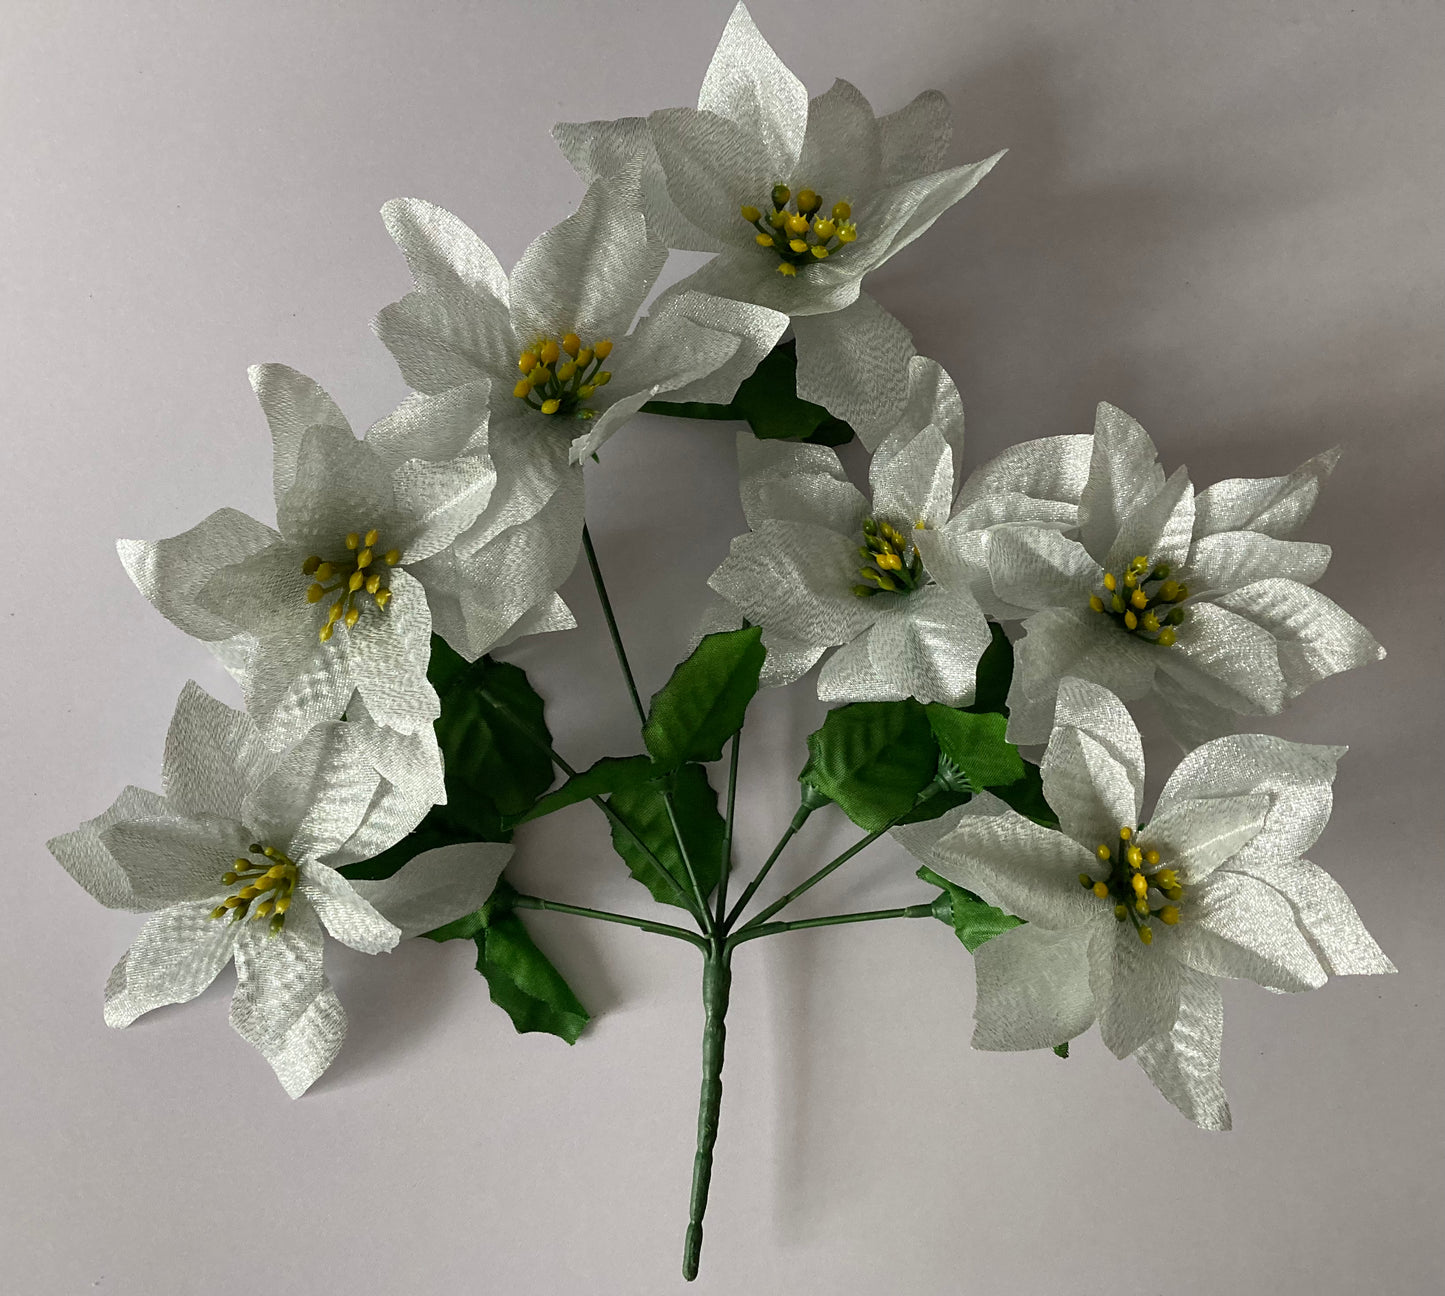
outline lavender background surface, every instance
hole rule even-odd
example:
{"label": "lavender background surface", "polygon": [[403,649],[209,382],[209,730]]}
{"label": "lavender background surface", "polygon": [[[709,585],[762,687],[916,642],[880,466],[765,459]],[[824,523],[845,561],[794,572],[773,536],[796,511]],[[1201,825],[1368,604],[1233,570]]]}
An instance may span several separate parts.
{"label": "lavender background surface", "polygon": [[[3,608],[4,925],[0,951],[0,1282],[16,1296],[498,1292],[632,1295],[676,1290],[698,1092],[698,960],[684,945],[546,914],[528,921],[597,1016],[579,1045],[514,1033],[459,946],[415,942],[375,960],[333,946],[327,959],[352,1025],[341,1059],[295,1104],[225,1021],[229,974],[200,1000],[114,1033],[100,1021],[101,986],[138,922],[92,903],[45,853],[43,840],[102,810],[126,782],[156,786],[163,733],[184,680],[237,696],[207,652],[156,616],[123,576],[113,538],[171,536],[225,503],[269,517],[270,447],[244,368],[279,359],[321,380],[358,426],[387,412],[405,391],[367,320],[409,284],[376,210],[390,196],[419,195],[456,210],[510,262],[582,192],[546,134],[552,124],[692,102],[731,0],[521,3],[5,3],[0,8],[0,351],[4,367],[0,494],[8,539]],[[1228,984],[1225,1072],[1237,1123],[1231,1136],[1198,1133],[1091,1037],[1070,1057],[971,1054],[972,961],[941,924],[901,923],[790,934],[739,951],[702,1293],[1411,1293],[1439,1289],[1442,1270],[1442,432],[1442,11],[1435,1],[836,0],[828,5],[756,0],[754,17],[814,94],[846,75],[883,111],[934,85],[955,105],[954,163],[1012,149],[991,177],[869,285],[958,380],[968,414],[970,464],[1024,437],[1088,430],[1099,398],[1128,409],[1197,481],[1280,473],[1335,442],[1347,451],[1306,535],[1337,546],[1324,589],[1372,627],[1391,652],[1386,662],[1316,686],[1272,732],[1352,747],[1340,770],[1335,821],[1312,856],[1342,880],[1401,975],[1341,982],[1299,998]],[[610,445],[589,478],[592,524],[645,693],[659,686],[686,645],[710,572],[741,525],[729,428],[641,418]],[[546,694],[559,744],[576,764],[637,745],[584,567],[565,588],[582,628],[508,651]],[[802,739],[823,708],[800,686],[762,698],[747,732],[739,852],[754,867],[794,809]],[[582,805],[523,832],[518,875],[542,894],[629,909],[646,898],[612,857],[601,820]],[[885,841],[811,897],[819,910],[926,899],[902,850]],[[849,827],[820,814],[778,873],[792,883],[852,838]],[[1156,788],[1174,757],[1150,746]]]}

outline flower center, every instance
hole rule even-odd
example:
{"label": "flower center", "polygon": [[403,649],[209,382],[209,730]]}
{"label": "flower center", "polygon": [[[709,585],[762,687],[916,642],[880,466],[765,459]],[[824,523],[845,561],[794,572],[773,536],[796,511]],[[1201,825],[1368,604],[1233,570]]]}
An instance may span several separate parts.
{"label": "flower center", "polygon": [[269,919],[269,935],[274,936],[282,930],[297,882],[298,865],[278,849],[256,843],[249,847],[250,855],[262,857],[255,860],[238,856],[233,862],[233,867],[221,876],[223,885],[240,887],[209,913],[212,919],[230,918],[234,923],[249,916],[254,922]]}
{"label": "flower center", "polygon": [[1101,880],[1083,872],[1078,876],[1080,884],[1102,900],[1113,900],[1115,920],[1132,922],[1142,943],[1148,946],[1154,941],[1149,919],[1156,917],[1168,927],[1180,922],[1181,913],[1178,902],[1184,898],[1184,887],[1175,870],[1161,865],[1160,851],[1137,842],[1133,827],[1121,826],[1117,846],[1101,843],[1095,850],[1096,858],[1110,868],[1107,876]]}
{"label": "flower center", "polygon": [[1176,606],[1189,596],[1188,586],[1171,578],[1171,567],[1166,563],[1155,564],[1145,555],[1134,557],[1119,579],[1111,570],[1103,575],[1104,593],[1090,596],[1089,605],[1094,612],[1106,614],[1125,631],[1164,647],[1172,646],[1176,639],[1176,627],[1186,622],[1186,609]]}
{"label": "flower center", "polygon": [[766,216],[763,209],[747,204],[740,208],[742,218],[757,229],[756,241],[760,247],[773,250],[780,259],[779,272],[786,276],[795,276],[801,266],[824,260],[858,238],[856,226],[851,220],[851,205],[846,201],[837,201],[827,216],[820,214],[824,202],[815,191],[804,187],[794,196],[787,185],[780,183],[774,186]]}
{"label": "flower center", "polygon": [[585,404],[597,389],[611,381],[612,373],[600,367],[612,351],[612,342],[605,338],[585,348],[577,334],[568,332],[559,340],[540,336],[519,355],[518,365],[523,376],[514,387],[513,395],[545,415],[590,419],[596,412]]}
{"label": "flower center", "polygon": [[[866,583],[854,585],[851,591],[859,598],[871,597],[881,592],[908,593],[920,587],[925,579],[922,556],[908,538],[890,523],[865,517],[862,528],[864,543],[857,551],[867,564],[859,569],[859,573]],[[922,529],[922,523],[917,523],[914,529]]]}
{"label": "flower center", "polygon": [[[365,596],[369,595],[378,609],[385,609],[392,593],[382,582],[382,573],[375,569],[380,533],[374,528],[363,533],[352,532],[345,536],[344,544],[349,553],[347,558],[332,562],[315,555],[307,556],[302,566],[303,573],[314,578],[306,591],[307,602],[314,604],[332,594],[340,595],[329,609],[326,621],[318,631],[321,642],[330,641],[338,622],[351,629],[358,621]],[[395,566],[401,559],[401,552],[394,548],[380,555],[380,561],[388,567]]]}

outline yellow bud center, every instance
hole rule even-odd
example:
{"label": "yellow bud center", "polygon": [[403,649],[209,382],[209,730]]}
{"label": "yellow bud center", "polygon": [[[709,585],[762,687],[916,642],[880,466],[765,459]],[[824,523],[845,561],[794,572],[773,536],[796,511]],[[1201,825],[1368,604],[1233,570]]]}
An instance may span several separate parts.
{"label": "yellow bud center", "polygon": [[560,339],[537,337],[519,357],[519,367],[526,376],[513,388],[513,395],[543,415],[582,419],[594,418],[597,412],[586,403],[611,375],[600,371],[601,362],[611,354],[612,342],[604,338],[587,347],[575,332],[566,332]]}
{"label": "yellow bud center", "polygon": [[223,886],[237,888],[211,911],[209,917],[214,920],[226,918],[235,923],[249,917],[253,921],[269,921],[269,934],[275,936],[284,926],[286,915],[292,904],[299,873],[298,866],[283,851],[254,842],[249,848],[249,857],[237,857],[220,879]]}
{"label": "yellow bud center", "polygon": [[769,205],[763,208],[746,203],[739,208],[742,219],[757,230],[755,241],[759,247],[770,251],[779,258],[778,271],[786,277],[795,277],[804,266],[829,258],[858,238],[857,227],[851,220],[852,208],[847,201],[837,201],[826,215],[823,198],[810,188],[801,188],[795,195],[789,186],[779,182],[771,191]]}
{"label": "yellow bud center", "polygon": [[1146,555],[1139,555],[1118,575],[1108,570],[1102,575],[1103,594],[1091,594],[1087,605],[1093,612],[1106,615],[1124,631],[1144,640],[1166,648],[1174,645],[1177,635],[1175,627],[1182,625],[1187,617],[1186,609],[1176,605],[1188,596],[1187,586],[1170,577],[1171,568],[1165,563],[1154,564]]}
{"label": "yellow bud center", "polygon": [[[330,596],[336,596],[328,605],[317,635],[322,643],[330,641],[339,625],[351,630],[360,619],[365,598],[369,597],[378,610],[384,610],[392,594],[383,583],[382,573],[376,569],[382,533],[376,527],[362,532],[349,532],[342,541],[348,556],[331,561],[314,554],[307,557],[302,564],[302,574],[312,578],[304,591],[308,604],[319,604]],[[387,567],[395,567],[401,560],[401,550],[391,547],[379,555],[379,561]]]}
{"label": "yellow bud center", "polygon": [[920,524],[910,529],[909,535],[890,522],[869,517],[863,521],[862,543],[857,550],[866,565],[858,569],[864,583],[852,586],[855,595],[863,599],[881,593],[907,594],[927,583],[922,557],[911,537],[911,531],[924,528]]}
{"label": "yellow bud center", "polygon": [[1131,922],[1143,944],[1151,945],[1155,937],[1149,921],[1154,917],[1170,928],[1180,922],[1182,913],[1179,903],[1184,897],[1185,887],[1176,870],[1161,866],[1162,854],[1156,847],[1140,844],[1132,826],[1120,826],[1117,844],[1101,843],[1095,849],[1096,858],[1102,863],[1113,865],[1105,879],[1081,873],[1078,878],[1081,885],[1100,899],[1109,901],[1117,922]]}

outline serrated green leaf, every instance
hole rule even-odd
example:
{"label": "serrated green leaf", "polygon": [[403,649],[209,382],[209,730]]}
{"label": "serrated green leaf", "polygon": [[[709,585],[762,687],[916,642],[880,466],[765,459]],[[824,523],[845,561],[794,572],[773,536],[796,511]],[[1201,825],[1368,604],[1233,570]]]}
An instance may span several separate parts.
{"label": "serrated green leaf", "polygon": [[1004,736],[1008,721],[1005,715],[993,712],[977,713],[931,703],[925,708],[930,725],[943,755],[961,771],[975,789],[1007,786],[1025,777],[1024,763],[1017,750]]}
{"label": "serrated green leaf", "polygon": [[996,712],[1007,714],[1006,700],[1011,686],[1014,654],[1012,646],[1002,627],[996,622],[990,622],[991,643],[981,656],[976,668],[976,684],[974,701],[966,710],[979,713]]}
{"label": "serrated green leaf", "polygon": [[572,1045],[591,1018],[563,977],[537,946],[511,904],[517,893],[505,880],[500,878],[492,895],[481,909],[425,935],[438,942],[464,938],[474,941],[478,950],[477,970],[486,979],[492,1001],[508,1013],[518,1033],[540,1032],[553,1034]]}
{"label": "serrated green leaf", "polygon": [[742,727],[747,707],[757,691],[760,672],[767,654],[761,642],[762,627],[750,626],[737,630],[706,635],[686,660],[679,664],[664,687],[653,696],[643,734],[644,743],[660,769],[668,772],[687,762],[706,762],[720,760],[725,743]]}
{"label": "serrated green leaf", "polygon": [[937,769],[938,748],[923,705],[911,699],[902,701],[853,703],[830,711],[822,727],[807,738],[810,757],[799,778],[836,803],[854,823],[870,832],[880,831],[912,810],[919,793],[932,782]]}
{"label": "serrated green leaf", "polygon": [[974,893],[953,883],[924,866],[919,869],[917,875],[924,881],[942,890],[951,901],[950,920],[958,938],[972,954],[986,941],[1012,928],[1023,924],[1023,920],[987,903]]}
{"label": "serrated green leaf", "polygon": [[625,757],[603,757],[587,769],[572,776],[560,787],[546,794],[526,813],[504,821],[508,830],[576,803],[651,781],[659,774],[650,757],[643,755]]}
{"label": "serrated green leaf", "polygon": [[519,667],[485,658],[469,664],[438,636],[433,636],[428,675],[441,700],[441,715],[434,727],[443,754],[447,802],[434,807],[415,830],[382,854],[341,870],[352,879],[388,878],[418,854],[435,847],[466,842],[511,840],[510,828],[503,818],[523,816],[550,785],[555,775],[548,755],[481,697],[483,687],[504,702],[542,742],[550,742],[542,702]]}
{"label": "serrated green leaf", "polygon": [[1025,760],[1023,776],[1015,782],[1002,786],[993,787],[989,791],[1019,813],[1046,827],[1057,828],[1060,822],[1043,795],[1040,767]]}
{"label": "serrated green leaf", "polygon": [[731,404],[649,401],[641,408],[646,412],[685,418],[718,420],[731,419],[747,421],[759,439],[788,439],[833,446],[845,444],[853,438],[853,429],[845,422],[832,416],[824,407],[802,399],[796,394],[796,347],[792,340],[774,348],[740,386]]}
{"label": "serrated green leaf", "polygon": [[689,763],[661,781],[620,789],[609,798],[609,804],[663,864],[676,886],[671,884],[625,832],[612,824],[612,843],[634,876],[659,902],[688,908],[682,897],[693,894],[671,825],[663,795],[664,786],[670,788],[679,825],[704,898],[712,893],[720,874],[724,822],[717,809],[717,797],[702,766]]}

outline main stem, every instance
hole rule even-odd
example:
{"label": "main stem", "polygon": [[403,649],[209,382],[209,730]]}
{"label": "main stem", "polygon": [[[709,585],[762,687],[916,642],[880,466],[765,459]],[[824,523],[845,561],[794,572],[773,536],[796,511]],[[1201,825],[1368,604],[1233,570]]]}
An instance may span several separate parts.
{"label": "main stem", "polygon": [[703,1234],[703,1221],[708,1199],[722,1094],[721,1070],[723,1066],[726,1030],[725,1023],[731,988],[730,949],[716,937],[705,957],[703,979],[704,1026],[697,1140],[683,1262],[683,1277],[690,1282],[698,1276]]}

